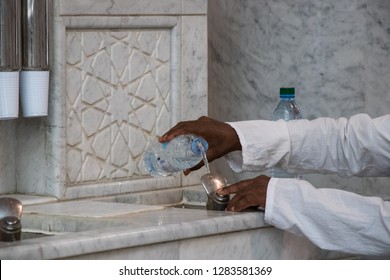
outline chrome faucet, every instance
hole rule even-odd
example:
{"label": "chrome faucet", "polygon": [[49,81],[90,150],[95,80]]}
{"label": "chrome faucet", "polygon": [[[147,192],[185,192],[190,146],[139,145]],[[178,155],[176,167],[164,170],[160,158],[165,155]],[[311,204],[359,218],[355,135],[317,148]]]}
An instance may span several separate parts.
{"label": "chrome faucet", "polygon": [[21,218],[23,207],[22,203],[18,200],[13,198],[5,197],[0,199],[0,241],[12,242],[13,241],[20,240],[21,234]]}

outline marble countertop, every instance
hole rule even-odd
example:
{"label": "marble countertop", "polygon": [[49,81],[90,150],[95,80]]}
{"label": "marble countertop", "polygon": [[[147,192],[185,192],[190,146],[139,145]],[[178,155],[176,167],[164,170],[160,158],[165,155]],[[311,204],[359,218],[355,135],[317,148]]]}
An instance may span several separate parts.
{"label": "marble countertop", "polygon": [[152,205],[136,205],[132,204],[102,201],[79,200],[77,201],[51,202],[40,204],[33,204],[25,206],[22,221],[23,231],[39,231],[55,235],[26,239],[10,243],[0,242],[0,259],[56,259],[134,247],[139,246],[172,241],[220,234],[264,227],[269,226],[264,223],[264,214],[260,212],[248,212],[240,213],[212,211],[193,209],[182,209]]}

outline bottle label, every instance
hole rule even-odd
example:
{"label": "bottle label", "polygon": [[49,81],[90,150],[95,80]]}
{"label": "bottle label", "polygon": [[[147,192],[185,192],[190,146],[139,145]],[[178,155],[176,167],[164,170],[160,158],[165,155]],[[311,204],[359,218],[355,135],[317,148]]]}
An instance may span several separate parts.
{"label": "bottle label", "polygon": [[168,160],[158,158],[158,163],[161,169],[162,170],[167,173],[170,174],[178,171],[177,169],[170,164]]}

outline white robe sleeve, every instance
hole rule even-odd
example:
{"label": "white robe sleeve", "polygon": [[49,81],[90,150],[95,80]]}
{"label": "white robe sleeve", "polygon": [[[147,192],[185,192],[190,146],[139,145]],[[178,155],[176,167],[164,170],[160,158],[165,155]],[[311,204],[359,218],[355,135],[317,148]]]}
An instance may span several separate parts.
{"label": "white robe sleeve", "polygon": [[257,121],[245,121],[233,123],[227,123],[235,129],[240,141],[242,148],[242,152],[235,152],[225,155],[232,169],[237,172],[246,171],[256,171],[265,170],[273,166],[278,163],[284,162],[287,163],[290,151],[290,140],[289,135],[285,121],[267,121],[261,120]]}
{"label": "white robe sleeve", "polygon": [[283,121],[248,121],[229,123],[237,132],[242,146],[242,152],[229,153],[226,157],[234,171],[261,171],[269,168],[277,164],[290,171],[325,173],[337,173],[343,177],[358,176],[390,176],[390,115],[374,119],[364,114],[358,114],[349,119],[341,118],[336,120],[329,118],[319,118],[315,120],[300,120],[287,122]]}
{"label": "white robe sleeve", "polygon": [[353,193],[335,189],[316,189],[309,183],[303,180],[271,178],[268,186],[265,216],[265,221],[278,228],[306,237],[319,247],[323,249],[340,251],[354,254],[367,255],[390,255],[390,203],[377,197],[365,197]]}
{"label": "white robe sleeve", "polygon": [[[228,123],[237,131],[243,150],[226,156],[234,171],[257,170],[264,170],[277,164],[290,171],[329,173],[337,173],[342,176],[390,176],[390,115],[374,119],[363,113],[347,119],[343,118],[336,120],[328,118],[320,118],[312,121],[302,120],[287,122],[255,121]],[[321,248],[368,255],[390,254],[390,203],[377,198],[360,196],[352,193],[334,189],[317,189],[304,180],[273,178],[269,181],[265,214],[266,222],[277,227],[306,237]]]}

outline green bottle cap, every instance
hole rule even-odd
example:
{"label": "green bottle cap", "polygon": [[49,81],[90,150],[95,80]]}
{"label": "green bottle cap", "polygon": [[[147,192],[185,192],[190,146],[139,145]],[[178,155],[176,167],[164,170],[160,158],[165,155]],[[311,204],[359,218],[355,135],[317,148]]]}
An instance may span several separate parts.
{"label": "green bottle cap", "polygon": [[295,88],[280,88],[280,97],[287,98],[294,98],[295,96]]}

